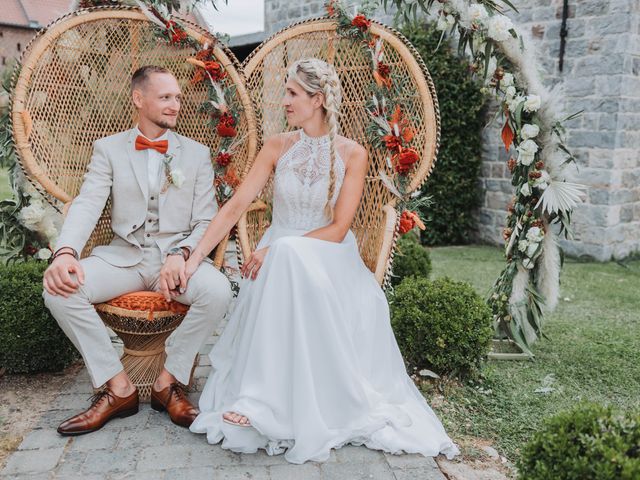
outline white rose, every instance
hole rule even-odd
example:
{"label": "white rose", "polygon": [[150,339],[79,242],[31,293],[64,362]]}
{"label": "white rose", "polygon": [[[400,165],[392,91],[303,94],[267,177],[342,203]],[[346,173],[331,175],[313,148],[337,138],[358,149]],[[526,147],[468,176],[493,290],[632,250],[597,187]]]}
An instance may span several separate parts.
{"label": "white rose", "polygon": [[505,88],[510,87],[514,85],[514,78],[513,74],[507,72],[503,74],[503,78],[500,81],[501,86]]}
{"label": "white rose", "polygon": [[522,252],[526,251],[529,245],[529,242],[526,240],[520,240],[518,243],[518,250]]}
{"label": "white rose", "polygon": [[528,197],[532,194],[531,189],[528,183],[528,182],[522,186],[520,192],[526,197]]}
{"label": "white rose", "polygon": [[526,238],[529,242],[535,243],[539,242],[543,235],[543,233],[540,227],[532,227],[527,231]]}
{"label": "white rose", "polygon": [[178,169],[173,169],[175,170],[171,170],[170,174],[171,178],[171,183],[175,185],[177,188],[181,188],[185,180],[185,176],[182,171]]}
{"label": "white rose", "polygon": [[519,104],[525,100],[526,99],[522,95],[518,95],[510,101],[508,103],[508,107],[511,112],[515,112],[518,107]]}
{"label": "white rose", "polygon": [[534,124],[524,124],[521,130],[521,136],[523,140],[527,140],[535,137],[539,134],[539,130],[540,130],[538,126]]}
{"label": "white rose", "polygon": [[29,205],[21,210],[19,214],[19,219],[25,227],[31,230],[35,231],[37,227],[43,219],[45,215],[45,211],[43,206],[40,201],[34,201]]}
{"label": "white rose", "polygon": [[541,171],[540,172],[541,176],[535,180],[534,184],[537,188],[541,190],[545,190],[547,188],[551,178],[548,172],[547,172],[543,170]]}
{"label": "white rose", "polygon": [[488,17],[488,13],[486,9],[483,5],[477,4],[473,4],[469,6],[468,13],[469,21],[472,23],[480,24]]}
{"label": "white rose", "polygon": [[541,100],[539,96],[537,95],[528,95],[525,100],[525,103],[523,109],[527,112],[534,112],[538,110],[540,108],[541,104]]}
{"label": "white rose", "polygon": [[450,27],[454,25],[456,21],[455,17],[452,15],[447,15],[446,18],[447,25]]}
{"label": "white rose", "polygon": [[535,154],[538,150],[538,145],[532,140],[529,139],[522,142],[516,149],[519,153],[518,160],[519,163],[526,166],[530,165],[534,161]]}
{"label": "white rose", "polygon": [[514,28],[511,20],[507,17],[500,14],[496,14],[489,19],[488,24],[488,28],[487,35],[496,41],[501,42],[505,41],[513,37],[509,31]]}
{"label": "white rose", "polygon": [[43,260],[47,260],[52,256],[52,252],[47,248],[41,248],[34,256],[35,258]]}
{"label": "white rose", "polygon": [[54,225],[53,227],[46,229],[44,233],[47,238],[51,244],[55,243],[59,235],[59,233],[56,227]]}
{"label": "white rose", "polygon": [[533,269],[535,265],[534,261],[528,258],[525,258],[522,263],[525,268],[528,269]]}
{"label": "white rose", "polygon": [[528,257],[533,258],[533,257],[538,249],[539,245],[539,243],[530,243],[527,249],[526,254]]}
{"label": "white rose", "polygon": [[514,86],[507,86],[505,90],[505,96],[507,101],[509,102],[513,99],[516,94],[516,90]]}

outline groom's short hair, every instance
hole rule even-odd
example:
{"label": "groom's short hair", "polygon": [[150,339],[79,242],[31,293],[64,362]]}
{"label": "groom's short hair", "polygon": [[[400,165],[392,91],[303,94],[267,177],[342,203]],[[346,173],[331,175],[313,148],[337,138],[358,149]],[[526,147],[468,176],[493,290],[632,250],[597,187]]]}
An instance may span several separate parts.
{"label": "groom's short hair", "polygon": [[146,65],[139,68],[133,73],[131,81],[131,92],[137,89],[143,89],[145,86],[151,74],[158,73],[164,73],[173,75],[171,71],[164,67],[159,66],[155,65]]}

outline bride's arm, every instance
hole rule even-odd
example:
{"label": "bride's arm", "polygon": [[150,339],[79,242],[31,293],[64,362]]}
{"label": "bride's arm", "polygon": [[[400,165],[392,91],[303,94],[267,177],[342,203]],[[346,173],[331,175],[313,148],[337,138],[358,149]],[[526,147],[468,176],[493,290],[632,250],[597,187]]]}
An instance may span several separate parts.
{"label": "bride's arm", "polygon": [[304,236],[339,243],[343,241],[352,223],[362,196],[368,164],[367,159],[367,153],[363,146],[358,145],[352,149],[347,163],[342,187],[334,208],[334,214],[332,222],[321,228],[309,232]]}
{"label": "bride's arm", "polygon": [[192,253],[189,260],[197,266],[213,249],[224,237],[237,222],[242,214],[248,207],[265,185],[277,161],[281,148],[281,139],[276,136],[267,140],[258,154],[252,167],[234,195],[219,211],[212,220],[200,241]]}

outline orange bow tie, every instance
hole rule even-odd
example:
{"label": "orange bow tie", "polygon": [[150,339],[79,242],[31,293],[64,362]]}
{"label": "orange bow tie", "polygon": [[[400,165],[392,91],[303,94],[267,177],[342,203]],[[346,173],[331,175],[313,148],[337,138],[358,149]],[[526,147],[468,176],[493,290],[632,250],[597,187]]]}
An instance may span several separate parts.
{"label": "orange bow tie", "polygon": [[152,141],[148,140],[145,136],[138,135],[135,141],[135,149],[140,150],[153,149],[162,154],[166,153],[168,149],[168,140]]}

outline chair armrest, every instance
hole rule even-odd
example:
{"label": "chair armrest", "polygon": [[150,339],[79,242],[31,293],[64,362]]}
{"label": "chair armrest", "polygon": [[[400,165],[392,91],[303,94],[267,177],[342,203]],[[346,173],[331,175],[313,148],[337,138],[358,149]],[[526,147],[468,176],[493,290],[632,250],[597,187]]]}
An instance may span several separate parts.
{"label": "chair armrest", "polygon": [[267,205],[261,200],[255,200],[241,216],[237,224],[237,237],[243,258],[247,258],[251,253],[251,247],[248,233],[247,216],[250,213],[256,211],[264,211],[267,209]]}
{"label": "chair armrest", "polygon": [[386,204],[382,209],[385,214],[385,220],[382,244],[378,256],[374,275],[379,284],[382,286],[388,273],[392,254],[396,243],[396,229],[398,218],[397,210],[390,204]]}

